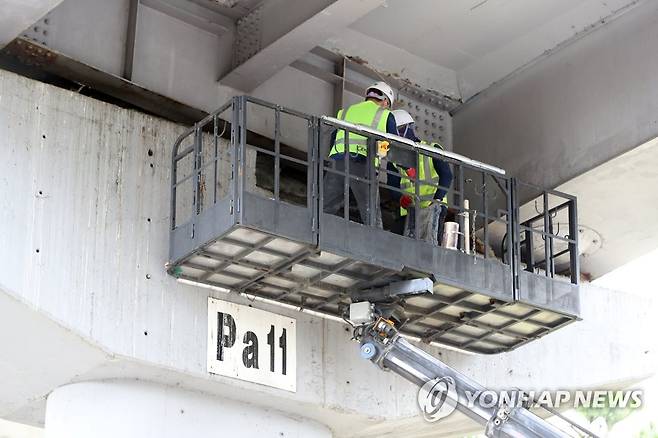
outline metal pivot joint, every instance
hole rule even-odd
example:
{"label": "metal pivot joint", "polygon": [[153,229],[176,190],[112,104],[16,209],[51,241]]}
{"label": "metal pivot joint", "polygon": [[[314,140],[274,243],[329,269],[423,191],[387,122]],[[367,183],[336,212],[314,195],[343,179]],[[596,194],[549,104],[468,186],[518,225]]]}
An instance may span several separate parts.
{"label": "metal pivot joint", "polygon": [[349,318],[353,323],[360,324],[373,322],[378,317],[382,317],[400,323],[404,323],[407,319],[403,306],[404,299],[412,296],[428,294],[432,294],[434,285],[430,278],[419,278],[415,279],[393,282],[385,285],[351,292],[351,297],[352,303],[349,308]]}

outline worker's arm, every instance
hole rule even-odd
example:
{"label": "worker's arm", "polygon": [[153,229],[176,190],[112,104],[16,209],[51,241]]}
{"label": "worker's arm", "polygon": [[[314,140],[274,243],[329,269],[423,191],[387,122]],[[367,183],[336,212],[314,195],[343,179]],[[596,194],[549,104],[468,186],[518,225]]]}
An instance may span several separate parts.
{"label": "worker's arm", "polygon": [[389,113],[386,125],[386,133],[395,135],[399,135],[398,134],[396,123],[394,116],[390,111]]}
{"label": "worker's arm", "polygon": [[453,174],[450,165],[446,162],[438,158],[433,158],[433,164],[435,169],[439,174],[439,184],[440,186],[435,193],[434,199],[441,200],[445,196],[447,192],[447,188],[451,186],[453,179]]}
{"label": "worker's arm", "polygon": [[[328,146],[327,153],[328,154],[330,153],[331,149],[335,144],[336,139],[337,135],[337,129],[333,129],[335,130],[332,130],[331,135],[330,142]],[[342,118],[340,116],[342,110],[339,110],[335,117],[338,119]]]}
{"label": "worker's arm", "polygon": [[335,129],[334,129],[331,134],[331,137],[330,142],[328,146],[327,155],[335,143],[337,134],[337,130]]}
{"label": "worker's arm", "polygon": [[[400,189],[401,177],[398,172],[398,170],[392,162],[387,162],[387,170],[395,174],[389,173],[387,175],[387,185]],[[398,191],[390,190],[391,195],[394,201],[398,201],[402,195],[402,193]]]}

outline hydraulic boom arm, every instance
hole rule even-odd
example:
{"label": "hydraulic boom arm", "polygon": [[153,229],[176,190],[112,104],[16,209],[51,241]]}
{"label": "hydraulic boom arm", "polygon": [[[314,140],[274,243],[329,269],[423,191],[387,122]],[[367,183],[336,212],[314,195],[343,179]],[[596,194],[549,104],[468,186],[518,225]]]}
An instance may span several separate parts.
{"label": "hydraulic boom arm", "polygon": [[392,321],[380,317],[376,322],[356,327],[355,338],[361,342],[361,355],[385,370],[390,370],[422,388],[429,382],[438,379],[451,382],[450,390],[444,385],[446,389],[440,394],[429,394],[429,397],[443,399],[444,404],[452,404],[456,409],[485,427],[485,432],[488,437],[521,438],[562,438],[570,436],[523,407],[512,407],[495,405],[491,407],[483,407],[481,403],[470,403],[466,394],[482,393],[487,389],[454,370],[444,363],[408,342],[399,334]]}

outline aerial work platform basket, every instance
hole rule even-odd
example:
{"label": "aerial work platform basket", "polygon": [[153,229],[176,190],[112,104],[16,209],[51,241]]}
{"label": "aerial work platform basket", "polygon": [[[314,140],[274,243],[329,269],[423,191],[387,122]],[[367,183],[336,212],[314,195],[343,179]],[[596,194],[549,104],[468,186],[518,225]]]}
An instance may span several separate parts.
{"label": "aerial work platform basket", "polygon": [[[509,177],[500,169],[453,154],[327,117],[315,117],[245,96],[233,99],[180,136],[173,148],[171,178],[171,215],[169,272],[177,277],[341,318],[345,317],[353,292],[405,279],[429,277],[435,281],[433,293],[408,298],[400,302],[408,318],[400,331],[408,336],[477,353],[498,353],[513,349],[571,323],[579,317],[577,199],[559,192],[540,190],[521,199],[522,189],[537,189]],[[400,189],[390,183],[400,173],[392,163],[414,168],[424,156],[441,158],[451,164],[455,178],[448,194],[451,219],[469,224],[468,242],[460,235],[460,248],[473,247],[468,253],[391,232]],[[349,168],[351,160],[344,160],[344,168],[328,157],[334,132],[338,130],[368,138],[367,174],[358,174]],[[325,204],[326,181],[331,174],[340,176],[345,204],[338,212],[329,210]],[[368,192],[365,218],[361,216],[350,190],[359,185]],[[376,157],[376,141],[389,141],[389,154],[383,162]],[[522,213],[521,202],[534,201],[532,214]],[[415,187],[436,182],[412,180]],[[470,208],[464,208],[464,199],[470,200]]]}

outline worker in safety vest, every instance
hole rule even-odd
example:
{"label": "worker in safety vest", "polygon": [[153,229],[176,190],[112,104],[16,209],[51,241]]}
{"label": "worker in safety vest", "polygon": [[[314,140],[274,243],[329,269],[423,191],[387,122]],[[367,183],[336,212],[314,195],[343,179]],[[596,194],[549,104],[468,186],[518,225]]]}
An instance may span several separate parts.
{"label": "worker in safety vest", "polygon": [[[394,102],[394,90],[384,82],[376,82],[366,89],[364,101],[338,111],[337,118],[346,122],[361,125],[383,132],[391,134],[397,134],[395,119],[389,109]],[[367,178],[368,174],[367,137],[350,132],[346,134],[346,130],[338,130],[333,133],[329,158],[333,160],[336,171],[345,172],[345,158],[349,157],[349,172],[352,177]],[[375,214],[375,222],[378,227],[382,226],[378,196],[373,205],[369,207],[369,187],[368,183],[349,178],[350,190],[354,197],[363,223],[367,223],[370,214]],[[328,172],[325,177],[324,202],[324,209],[326,213],[335,214],[344,206],[344,175]],[[377,159],[377,166],[381,162]]]}
{"label": "worker in safety vest", "polygon": [[[400,216],[405,219],[404,234],[414,238],[416,229],[415,222],[416,211],[419,217],[419,238],[435,245],[440,243],[448,207],[447,192],[453,180],[453,175],[449,164],[441,159],[420,154],[419,159],[419,168],[397,166],[401,176],[400,187],[402,194],[400,198]],[[444,149],[437,143],[428,143],[419,139],[414,132],[415,122],[409,113],[403,109],[393,111],[399,135],[415,142]],[[421,181],[418,190],[418,198],[416,198],[416,180]],[[423,184],[422,181],[431,181],[431,184]],[[418,201],[420,209],[416,210],[415,206]]]}

